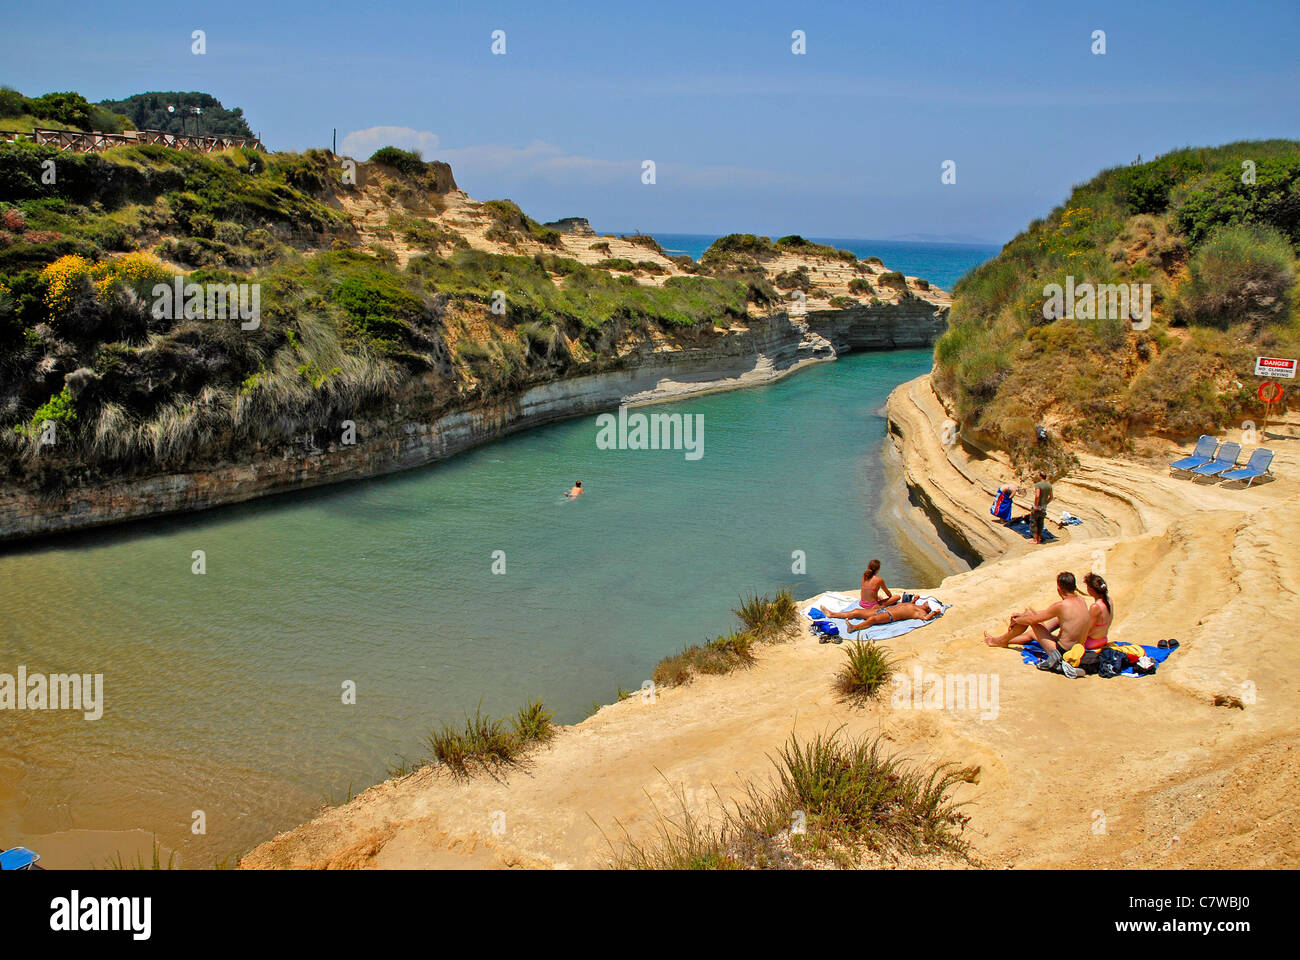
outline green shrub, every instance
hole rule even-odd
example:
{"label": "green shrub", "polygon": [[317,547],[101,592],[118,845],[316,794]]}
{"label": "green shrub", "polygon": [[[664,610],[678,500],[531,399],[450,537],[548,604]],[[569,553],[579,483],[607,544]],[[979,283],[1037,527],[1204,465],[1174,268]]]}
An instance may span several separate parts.
{"label": "green shrub", "polygon": [[548,741],[554,737],[556,730],[553,720],[553,714],[539,701],[530,699],[518,712],[513,722],[516,737],[523,743]]}
{"label": "green shrub", "polygon": [[394,146],[389,145],[380,148],[371,155],[370,162],[386,165],[404,174],[412,176],[422,174],[425,169],[425,164],[419,152],[403,150]]}
{"label": "green shrub", "polygon": [[751,258],[764,255],[774,255],[780,252],[777,246],[768,237],[760,237],[753,234],[730,234],[721,237],[714,241],[702,256],[701,261],[707,263],[723,262],[733,258],[737,255],[747,256]]}
{"label": "green shrub", "polygon": [[811,292],[813,285],[808,270],[806,266],[800,266],[792,271],[784,271],[778,274],[773,278],[772,282],[775,287],[782,290],[789,290],[798,289],[805,292]]}
{"label": "green shrub", "polygon": [[682,652],[662,659],[651,674],[656,686],[669,687],[688,683],[696,674],[724,674],[740,668],[752,666],[756,659],[752,649],[757,639],[750,631],[732,631],[701,644],[687,646]]}
{"label": "green shrub", "polygon": [[1229,163],[1205,184],[1189,192],[1177,213],[1180,226],[1194,247],[1209,238],[1218,228],[1239,223],[1271,227],[1287,238],[1292,245],[1300,247],[1300,158],[1295,150],[1283,156],[1261,156],[1264,151],[1241,150],[1241,156],[1255,163],[1255,183],[1243,183],[1242,163]]}
{"label": "green shrub", "polygon": [[28,427],[28,435],[34,437],[39,436],[46,422],[52,422],[60,427],[67,427],[77,420],[76,403],[68,387],[64,387],[36,410]]}
{"label": "green shrub", "polygon": [[331,300],[344,310],[353,329],[369,340],[390,342],[394,344],[404,342],[409,334],[411,321],[419,318],[421,307],[420,301],[396,281],[376,274],[369,277],[348,277],[340,281],[331,292]]}
{"label": "green shrub", "polygon": [[4,85],[0,90],[0,118],[13,118],[29,114],[31,110],[28,99],[16,90]]}
{"label": "green shrub", "polygon": [[1196,250],[1188,264],[1188,280],[1182,287],[1178,314],[1186,322],[1225,330],[1236,323],[1248,323],[1255,330],[1267,325],[1280,325],[1289,322],[1291,315],[1290,292],[1295,282],[1295,256],[1287,240],[1277,229],[1255,225],[1237,225],[1218,229]]}
{"label": "green shrub", "polygon": [[865,700],[873,696],[894,674],[896,662],[884,649],[871,642],[854,641],[845,648],[845,662],[836,675],[834,685],[837,692],[845,699]]}
{"label": "green shrub", "polygon": [[[512,721],[513,730],[507,730],[501,721],[482,714],[481,707],[460,726],[447,724],[432,732],[425,741],[434,759],[457,777],[467,777],[477,770],[495,771],[504,768],[518,766],[525,758],[525,754],[533,745],[551,739],[555,733],[552,715],[539,701],[529,700]],[[403,763],[401,772],[410,772],[411,763]]]}
{"label": "green shrub", "polygon": [[29,108],[32,115],[42,119],[53,121],[83,130],[91,130],[92,105],[83,97],[75,92],[60,92],[44,94],[29,101]]}
{"label": "green shrub", "polygon": [[[654,841],[638,845],[627,837],[610,864],[616,868],[681,870],[822,868],[829,861],[846,868],[858,867],[861,850],[941,853],[970,858],[963,832],[967,819],[952,795],[958,784],[978,782],[979,768],[911,763],[885,753],[881,740],[842,739],[838,731],[802,742],[793,734],[773,759],[776,776],[767,786],[748,783],[740,800],[713,819],[689,808],[683,791],[678,798],[680,812],[670,817],[660,813]],[[799,834],[789,829],[796,820],[805,828]]]}
{"label": "green shrub", "polygon": [[769,641],[783,637],[798,621],[797,605],[789,588],[783,588],[777,591],[774,599],[770,599],[765,595],[751,594],[742,596],[740,604],[733,612],[748,631],[761,640]]}

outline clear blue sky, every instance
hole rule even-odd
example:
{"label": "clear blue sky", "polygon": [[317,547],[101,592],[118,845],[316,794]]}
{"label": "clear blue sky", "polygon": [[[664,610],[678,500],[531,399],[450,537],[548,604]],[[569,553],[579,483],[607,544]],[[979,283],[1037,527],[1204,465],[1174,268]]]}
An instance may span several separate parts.
{"label": "clear blue sky", "polygon": [[[274,150],[328,146],[333,127],[359,157],[391,139],[452,163],[459,184],[476,198],[510,197],[539,219],[586,215],[598,229],[759,233],[878,238],[922,234],[1006,240],[1100,169],[1183,146],[1300,135],[1300,2],[1208,2],[1154,0],[1075,3],[769,3],[757,2],[441,3],[417,0],[387,3],[109,3],[0,0],[0,81],[31,95],[72,88],[95,100],[151,90],[202,90],[241,108]],[[206,30],[207,55],[192,55],[190,34]],[[506,55],[492,56],[490,33],[506,31]],[[1091,54],[1092,30],[1106,31],[1106,55]],[[657,184],[641,184],[641,162],[657,163]],[[957,184],[940,183],[943,161],[956,161]],[[807,54],[790,52],[794,29],[806,31]]]}

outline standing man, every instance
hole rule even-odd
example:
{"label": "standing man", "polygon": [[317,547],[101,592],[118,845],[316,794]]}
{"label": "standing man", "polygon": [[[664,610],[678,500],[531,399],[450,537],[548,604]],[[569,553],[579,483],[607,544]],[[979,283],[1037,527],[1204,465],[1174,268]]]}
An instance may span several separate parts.
{"label": "standing man", "polygon": [[1053,498],[1053,486],[1048,480],[1045,472],[1040,471],[1038,475],[1038,481],[1035,485],[1035,493],[1034,502],[1031,514],[1031,522],[1034,544],[1041,544],[1047,513],[1047,507]]}

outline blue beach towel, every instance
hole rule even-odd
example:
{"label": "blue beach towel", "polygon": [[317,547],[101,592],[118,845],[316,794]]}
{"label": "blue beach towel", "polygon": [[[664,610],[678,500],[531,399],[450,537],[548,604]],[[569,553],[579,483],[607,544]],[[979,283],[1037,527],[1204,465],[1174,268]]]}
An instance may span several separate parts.
{"label": "blue beach towel", "polygon": [[[1023,646],[1021,651],[1023,663],[1035,665],[1045,658],[1045,653],[1035,640],[1031,640]],[[1142,650],[1158,665],[1164,662],[1175,649],[1142,645]],[[1136,672],[1131,665],[1121,672],[1121,676],[1134,677],[1140,677],[1152,675]]]}
{"label": "blue beach towel", "polygon": [[[847,622],[837,619],[832,622],[838,627],[843,638],[849,640],[877,641],[894,638],[939,620],[951,607],[928,595],[918,594],[916,599],[933,599],[942,604],[943,613],[929,621],[923,621],[918,619],[904,620],[872,626],[851,633],[847,631]],[[841,593],[827,593],[822,595],[814,605],[815,609],[839,613],[859,607],[857,597]],[[809,620],[818,619],[808,613]]]}
{"label": "blue beach towel", "polygon": [[[1033,531],[1030,519],[1030,515],[1026,514],[1006,524],[1006,528],[1021,534],[1024,538],[1032,540],[1033,536]],[[1058,539],[1048,528],[1045,522],[1042,538],[1044,543],[1052,542]]]}
{"label": "blue beach towel", "polygon": [[996,498],[990,510],[990,514],[1002,521],[1004,523],[1010,520],[1013,507],[1013,501],[1011,496],[1003,490],[999,490]]}

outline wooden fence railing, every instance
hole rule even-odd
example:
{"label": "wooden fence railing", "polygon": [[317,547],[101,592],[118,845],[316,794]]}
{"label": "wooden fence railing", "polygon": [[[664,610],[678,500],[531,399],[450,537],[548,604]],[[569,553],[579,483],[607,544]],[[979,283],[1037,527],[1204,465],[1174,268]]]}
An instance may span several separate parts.
{"label": "wooden fence railing", "polygon": [[30,133],[0,130],[0,139],[9,142],[22,138],[44,145],[56,146],[60,151],[83,153],[99,152],[118,146],[138,144],[159,144],[177,149],[209,153],[235,148],[248,148],[265,151],[260,139],[231,136],[214,136],[178,135],[155,130],[131,131],[120,134],[93,131],[57,130],[36,128]]}

